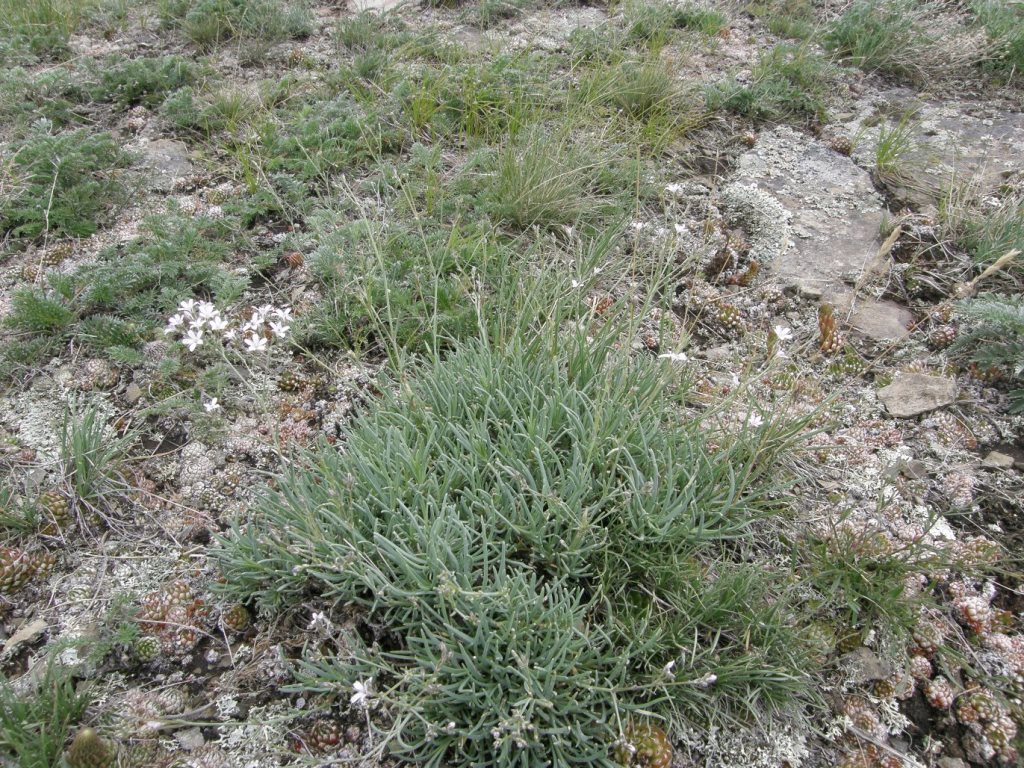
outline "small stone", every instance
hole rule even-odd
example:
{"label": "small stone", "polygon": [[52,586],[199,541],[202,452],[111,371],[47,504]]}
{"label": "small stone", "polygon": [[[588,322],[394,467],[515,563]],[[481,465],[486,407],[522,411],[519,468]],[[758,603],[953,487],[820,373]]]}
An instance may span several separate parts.
{"label": "small stone", "polygon": [[844,670],[848,670],[852,681],[859,684],[875,681],[885,680],[892,676],[893,670],[891,666],[882,660],[872,651],[865,647],[861,646],[848,653],[844,654],[839,660]]}
{"label": "small stone", "polygon": [[824,294],[823,287],[819,284],[797,280],[793,284],[797,295],[803,299],[816,302],[821,300]]}
{"label": "small stone", "polygon": [[1007,455],[997,451],[992,451],[982,460],[982,465],[989,468],[1006,469],[1014,467],[1015,459],[1011,456]]}
{"label": "small stone", "polygon": [[732,345],[727,344],[711,347],[703,351],[703,356],[710,361],[725,361],[731,359],[736,353]]}
{"label": "small stone", "polygon": [[915,416],[950,405],[955,401],[957,394],[957,386],[954,380],[943,377],[912,373],[901,375],[889,385],[879,390],[878,397],[891,415],[900,418],[907,418]]}
{"label": "small stone", "polygon": [[192,170],[192,166],[187,145],[180,141],[165,139],[160,139],[148,143],[143,149],[144,164],[154,171],[158,178],[156,183],[158,188],[168,188],[173,181],[188,175]]}
{"label": "small stone", "polygon": [[127,385],[125,393],[125,400],[130,404],[134,404],[143,397],[143,391],[139,385],[134,382]]}
{"label": "small stone", "polygon": [[194,727],[175,732],[175,738],[183,749],[187,751],[194,751],[204,746],[205,741],[200,728]]}
{"label": "small stone", "polygon": [[892,302],[884,301],[877,302],[868,300],[860,302],[850,318],[849,322],[852,328],[869,338],[878,341],[902,339],[909,334],[909,328],[915,319],[913,314],[904,307]]}
{"label": "small stone", "polygon": [[0,653],[0,659],[4,659],[10,657],[23,645],[29,645],[35,642],[47,630],[48,624],[44,619],[37,619],[23,626],[14,633],[7,641]]}
{"label": "small stone", "polygon": [[943,757],[938,760],[937,763],[938,768],[969,768],[967,763],[958,758],[952,757]]}
{"label": "small stone", "polygon": [[910,460],[901,465],[901,473],[909,479],[924,479],[928,477],[928,470],[925,464],[918,460]]}

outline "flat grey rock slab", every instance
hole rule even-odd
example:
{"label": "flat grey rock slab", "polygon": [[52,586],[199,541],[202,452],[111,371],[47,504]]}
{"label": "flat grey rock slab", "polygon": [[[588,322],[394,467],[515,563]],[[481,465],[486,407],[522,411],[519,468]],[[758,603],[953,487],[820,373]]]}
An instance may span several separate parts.
{"label": "flat grey rock slab", "polygon": [[1005,469],[1012,468],[1015,463],[1014,457],[997,451],[992,451],[982,460],[982,465],[989,468]]}
{"label": "flat grey rock slab", "polygon": [[848,321],[852,328],[866,337],[876,341],[900,340],[909,335],[911,327],[915,320],[914,314],[904,307],[891,301],[877,301],[869,299],[859,299],[854,307]]}
{"label": "flat grey rock slab", "polygon": [[1024,168],[1024,113],[949,100],[920,99],[910,90],[897,88],[857,102],[855,119],[846,124],[849,135],[860,135],[856,155],[861,164],[869,166],[875,162],[874,152],[880,133],[893,128],[903,114],[909,114],[910,145],[898,159],[899,166],[908,174],[908,194],[916,202],[937,203],[951,185],[970,181],[979,187],[979,192],[991,191],[1002,182],[1007,174]]}
{"label": "flat grey rock slab", "polygon": [[143,156],[143,165],[151,170],[154,176],[154,187],[163,190],[170,189],[175,181],[192,173],[193,167],[187,146],[183,142],[169,139],[159,139],[147,143],[140,148]]}
{"label": "flat grey rock slab", "polygon": [[765,266],[785,285],[812,294],[828,294],[841,291],[844,276],[859,274],[874,257],[880,244],[879,234],[886,212],[882,199],[876,192],[869,174],[847,157],[839,154],[813,138],[805,136],[786,126],[779,126],[760,135],[754,147],[739,158],[736,172],[730,180],[733,185],[748,183],[773,196],[786,211],[789,231],[787,246]]}
{"label": "flat grey rock slab", "polygon": [[889,385],[879,390],[878,396],[890,415],[900,418],[909,418],[950,405],[955,401],[957,394],[957,386],[954,380],[947,378],[915,373],[900,375]]}

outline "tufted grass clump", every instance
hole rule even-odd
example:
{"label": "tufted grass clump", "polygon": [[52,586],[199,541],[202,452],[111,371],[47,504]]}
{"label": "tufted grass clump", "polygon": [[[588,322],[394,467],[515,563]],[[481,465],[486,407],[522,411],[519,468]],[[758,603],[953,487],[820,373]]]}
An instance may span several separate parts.
{"label": "tufted grass clump", "polygon": [[761,54],[751,73],[751,82],[747,84],[731,83],[713,86],[707,93],[707,104],[710,109],[725,109],[759,122],[822,121],[826,120],[828,92],[835,73],[832,66],[806,44],[797,45],[784,42]]}
{"label": "tufted grass clump", "polygon": [[123,476],[124,463],[135,436],[133,430],[119,436],[107,423],[107,414],[94,403],[72,399],[67,404],[60,423],[58,450],[58,467],[78,509],[90,512],[109,522],[116,497],[128,487]]}
{"label": "tufted grass clump", "polygon": [[264,45],[307,36],[312,30],[311,14],[304,2],[288,3],[277,0],[159,0],[159,15],[164,26],[180,28],[189,40],[202,49],[210,49],[230,41],[245,40],[251,44]]}
{"label": "tufted grass clump", "polygon": [[815,34],[817,25],[813,0],[759,0],[748,5],[746,10],[753,16],[764,20],[772,33],[783,37],[809,41]]}
{"label": "tufted grass clump", "polygon": [[1009,2],[1005,0],[975,0],[969,3],[973,23],[983,28],[994,45],[991,55],[985,63],[985,67],[1004,77],[1009,81],[1018,80],[1024,72],[1024,8],[1018,3]]}
{"label": "tufted grass clump", "polygon": [[41,57],[63,58],[69,53],[68,41],[82,20],[83,12],[90,3],[79,0],[0,0],[0,61],[30,57]]}
{"label": "tufted grass clump", "polygon": [[70,670],[58,661],[54,652],[47,659],[37,662],[42,668],[28,672],[29,684],[16,686],[6,679],[0,680],[0,760],[11,761],[22,768],[51,768],[59,764],[64,747],[74,725],[81,720],[93,698],[91,692],[79,688]]}
{"label": "tufted grass clump", "polygon": [[777,458],[787,445],[788,427],[767,425],[732,438],[680,409],[678,381],[656,362],[631,359],[617,348],[611,333],[562,332],[556,320],[551,329],[491,342],[470,341],[382,396],[351,427],[344,452],[324,445],[293,466],[245,524],[223,541],[216,553],[229,592],[279,611],[315,595],[356,612],[362,624],[388,637],[379,646],[354,644],[350,655],[310,658],[300,671],[301,689],[330,692],[373,677],[375,743],[400,756],[435,766],[613,765],[612,748],[631,716],[644,710],[672,725],[756,717],[810,693],[801,644],[796,638],[785,572],[758,555],[753,529],[780,504]]}
{"label": "tufted grass clump", "polygon": [[502,54],[482,63],[468,62],[443,66],[406,81],[397,91],[405,121],[417,133],[450,140],[457,144],[486,142],[495,143],[507,136],[516,137],[531,125],[553,115],[564,103],[553,86],[558,77],[548,61],[534,53]]}
{"label": "tufted grass clump", "polygon": [[980,297],[962,302],[959,308],[960,314],[967,322],[967,327],[951,348],[952,354],[975,363],[984,370],[994,367],[1005,375],[1010,387],[1011,412],[1024,413],[1024,299],[1019,295],[986,294]]}
{"label": "tufted grass clump", "polygon": [[[1008,190],[994,199],[983,196],[975,184],[966,184],[952,187],[941,203],[940,212],[944,234],[970,255],[977,269],[981,270],[994,264],[1011,251],[1015,250],[1024,253],[1024,194]],[[1019,254],[1002,268],[1017,281],[1024,277],[1024,261]]]}
{"label": "tufted grass clump", "polygon": [[117,172],[130,164],[130,157],[109,133],[92,133],[85,129],[61,133],[49,133],[49,124],[39,125],[22,140],[14,142],[0,165],[0,232],[11,236],[33,238],[43,235],[63,235],[86,236],[95,233],[109,218],[111,211],[125,199],[126,190]]}
{"label": "tufted grass clump", "polygon": [[957,4],[942,0],[858,0],[846,8],[825,33],[824,44],[851,64],[867,72],[877,72],[898,79],[922,85],[988,59],[992,54],[992,47],[982,35],[972,34],[963,24],[962,13]]}
{"label": "tufted grass clump", "polygon": [[322,210],[311,217],[312,228],[318,234],[319,246],[310,258],[310,267],[320,284],[324,297],[301,323],[298,336],[302,344],[314,348],[343,348],[392,356],[444,349],[456,340],[472,337],[478,333],[478,309],[471,296],[479,281],[488,280],[500,269],[509,266],[509,254],[493,234],[480,228],[456,226],[445,232],[436,228],[416,230],[395,224],[388,226],[361,221],[338,227],[336,215]]}
{"label": "tufted grass clump", "polygon": [[533,128],[500,148],[494,158],[482,200],[496,222],[517,231],[532,229],[551,230],[579,225],[590,226],[622,209],[624,194],[629,192],[629,168],[616,148],[589,146],[563,129],[549,132],[539,128]]}
{"label": "tufted grass clump", "polygon": [[689,30],[709,36],[717,35],[728,23],[727,16],[709,5],[690,3],[675,4],[661,2],[649,3],[634,3],[626,9],[627,39],[635,45],[643,46],[655,51],[659,50],[672,40],[675,33],[680,30]]}

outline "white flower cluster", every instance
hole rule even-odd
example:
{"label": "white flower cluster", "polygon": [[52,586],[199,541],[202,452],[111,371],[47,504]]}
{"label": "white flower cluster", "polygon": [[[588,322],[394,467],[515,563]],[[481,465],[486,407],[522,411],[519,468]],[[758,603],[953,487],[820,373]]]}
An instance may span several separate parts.
{"label": "white flower cluster", "polygon": [[189,299],[180,303],[175,314],[169,318],[163,333],[173,336],[180,335],[180,342],[191,351],[201,346],[210,335],[219,334],[223,342],[241,341],[248,352],[267,351],[269,339],[286,339],[293,319],[290,308],[271,305],[253,306],[245,322],[238,322],[224,316],[209,302]]}

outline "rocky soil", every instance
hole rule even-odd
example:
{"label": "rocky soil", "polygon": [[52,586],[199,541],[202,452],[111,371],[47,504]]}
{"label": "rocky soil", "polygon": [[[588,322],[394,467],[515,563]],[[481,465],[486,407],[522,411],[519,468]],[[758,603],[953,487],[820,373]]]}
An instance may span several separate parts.
{"label": "rocky soil", "polygon": [[[824,123],[754,125],[715,115],[659,166],[660,208],[646,207],[628,224],[625,248],[648,253],[681,253],[706,266],[730,248],[735,280],[679,278],[673,311],[651,317],[635,343],[637,354],[669,354],[688,338],[687,364],[708,401],[743,394],[764,408],[812,416],[807,453],[800,459],[799,514],[824,531],[876,531],[889,549],[925,544],[956,559],[985,558],[1001,547],[1007,565],[992,582],[951,577],[941,585],[944,610],[920,630],[916,671],[896,667],[906,650],[890,648],[884,627],[856,627],[837,645],[826,696],[835,717],[810,723],[800,712],[784,713],[747,731],[674,733],[676,766],[822,766],[838,764],[852,750],[869,748],[877,764],[957,767],[993,764],[1003,755],[943,702],[942,674],[970,687],[964,672],[931,669],[928,644],[946,642],[1019,694],[1024,668],[1023,606],[1018,557],[1024,546],[1024,418],[1009,415],[1005,386],[953,361],[937,337],[957,322],[950,300],[975,274],[968,258],[943,240],[938,206],[953,180],[970,180],[982,196],[1024,181],[1024,90],[953,79],[916,89],[844,68]],[[289,461],[292,450],[322,438],[337,442],[354,414],[376,394],[382,356],[346,353],[310,361],[279,345],[245,374],[221,409],[162,406],[157,369],[170,338],[148,340],[139,365],[122,365],[70,347],[0,390],[0,467],[18,492],[10,507],[39,503],[56,520],[16,546],[34,556],[53,555],[24,585],[0,596],[0,663],[8,680],[24,683],[52,652],[97,694],[89,715],[107,734],[152,750],[132,765],[246,766],[371,764],[367,711],[348,705],[350,690],[335,694],[330,714],[306,713],[312,703],[288,689],[294,661],[326,638],[345,634],[344,619],[316,601],[280,616],[222,599],[207,553]],[[139,160],[129,174],[134,193],[111,227],[79,240],[57,269],[65,274],[92,262],[104,248],[137,237],[143,217],[173,200],[182,211],[216,217],[238,181],[210,172],[216,151],[184,141],[151,109],[96,115]],[[434,25],[448,38],[472,50],[561,50],[574,29],[613,22],[620,9],[593,6],[527,9],[484,30],[461,10],[404,5],[391,10],[413,27]],[[129,489],[96,519],[59,483],[62,419],[68,403],[102,414],[110,444],[126,435],[133,441],[123,477]],[[318,77],[335,59],[334,24],[355,11],[339,3],[316,3],[316,29],[308,39],[277,44],[262,65],[243,64],[230,46],[218,54],[216,70],[240,88],[300,65]],[[780,41],[761,21],[730,5],[728,26],[715,43],[694,49],[679,76],[694,88],[748,73],[758,54]],[[180,39],[160,33],[140,16],[108,40],[84,32],[72,40],[75,58],[196,52]],[[298,314],[318,300],[317,289],[301,259],[276,270],[273,287],[247,295],[243,304],[290,306]],[[912,146],[897,177],[879,175],[874,148],[889,117],[914,110]],[[0,256],[0,316],[10,314],[14,292],[54,245],[37,242]],[[254,237],[270,253],[296,233],[268,225]],[[594,301],[628,291],[612,281],[594,291]],[[776,357],[770,369],[752,365],[768,350]],[[1007,290],[1006,276],[996,275],[984,287]]]}

